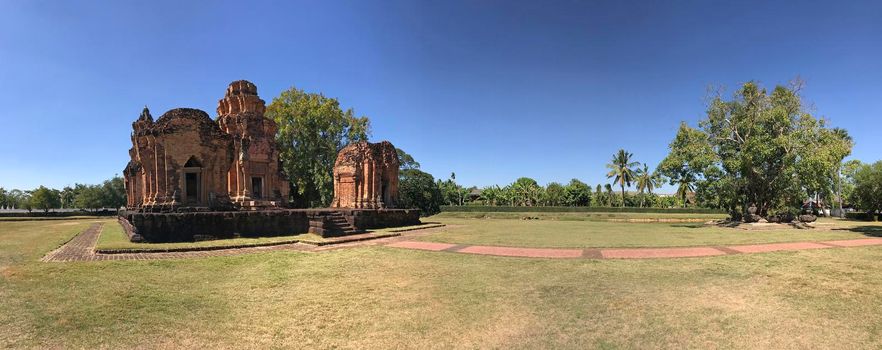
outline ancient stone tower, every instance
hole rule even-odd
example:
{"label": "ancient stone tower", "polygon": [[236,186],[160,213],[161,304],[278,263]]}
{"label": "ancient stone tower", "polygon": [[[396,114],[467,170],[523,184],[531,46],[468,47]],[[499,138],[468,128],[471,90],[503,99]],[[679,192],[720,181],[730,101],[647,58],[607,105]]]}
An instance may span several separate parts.
{"label": "ancient stone tower", "polygon": [[230,84],[223,99],[219,100],[217,121],[212,120],[205,112],[197,109],[181,108],[170,110],[154,122],[147,107],[133,124],[131,160],[124,171],[129,208],[156,211],[174,210],[181,207],[231,208],[250,209],[282,206],[288,197],[289,186],[280,171],[279,154],[274,138],[277,127],[273,121],[264,117],[265,104],[258,96],[256,86],[248,81],[241,80]]}
{"label": "ancient stone tower", "polygon": [[232,136],[232,145],[234,157],[228,174],[229,194],[233,202],[245,207],[255,207],[266,206],[266,201],[287,198],[289,189],[287,180],[283,177],[280,170],[279,153],[275,143],[276,123],[264,116],[265,102],[258,97],[256,85],[241,79],[230,84],[223,99],[219,101],[217,110],[218,116],[217,121],[222,131]]}
{"label": "ancient stone tower", "polygon": [[379,143],[357,142],[344,147],[339,153],[334,166],[334,188],[335,194],[332,203],[332,207],[341,208],[375,209],[386,208],[396,208],[398,201],[398,182],[399,160],[394,146],[388,140]]}

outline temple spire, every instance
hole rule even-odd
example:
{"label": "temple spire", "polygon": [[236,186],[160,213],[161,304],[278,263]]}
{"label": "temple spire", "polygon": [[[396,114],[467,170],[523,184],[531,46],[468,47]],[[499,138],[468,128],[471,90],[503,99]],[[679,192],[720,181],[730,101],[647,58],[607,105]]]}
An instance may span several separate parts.
{"label": "temple spire", "polygon": [[148,120],[152,122],[153,120],[152,116],[147,106],[145,105],[140,115],[139,120]]}

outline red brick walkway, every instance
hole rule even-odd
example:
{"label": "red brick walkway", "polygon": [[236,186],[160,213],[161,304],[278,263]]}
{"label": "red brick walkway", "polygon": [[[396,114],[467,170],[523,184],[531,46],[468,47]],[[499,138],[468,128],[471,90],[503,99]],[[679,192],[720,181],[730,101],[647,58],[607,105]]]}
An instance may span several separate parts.
{"label": "red brick walkway", "polygon": [[637,248],[598,248],[576,249],[538,248],[526,248],[476,245],[474,246],[445,243],[415,241],[398,241],[385,245],[390,247],[434,251],[441,251],[471,254],[498,256],[538,258],[582,258],[605,259],[637,259],[701,257],[751,253],[758,253],[780,251],[789,251],[882,245],[882,238],[866,238],[860,239],[808,242],[773,243],[763,244],[720,246],[681,247]]}

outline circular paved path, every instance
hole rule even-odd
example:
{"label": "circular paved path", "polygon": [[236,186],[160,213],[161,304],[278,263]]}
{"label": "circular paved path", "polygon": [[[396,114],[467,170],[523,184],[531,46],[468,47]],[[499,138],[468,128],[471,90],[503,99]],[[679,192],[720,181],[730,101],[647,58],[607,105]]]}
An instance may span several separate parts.
{"label": "circular paved path", "polygon": [[104,225],[96,222],[65,244],[43,257],[41,261],[52,262],[123,260],[146,260],[237,255],[263,251],[290,250],[313,252],[367,245],[377,245],[396,248],[441,252],[511,257],[569,259],[581,258],[600,259],[634,259],[702,257],[738,254],[870,246],[882,245],[882,238],[872,238],[841,240],[756,244],[741,245],[684,247],[624,248],[534,248],[454,244],[412,240],[408,239],[438,231],[436,227],[414,230],[407,233],[407,237],[400,236],[392,237],[369,234],[341,237],[325,246],[318,246],[300,243],[290,243],[267,246],[260,246],[194,251],[129,253],[97,253],[95,247]]}

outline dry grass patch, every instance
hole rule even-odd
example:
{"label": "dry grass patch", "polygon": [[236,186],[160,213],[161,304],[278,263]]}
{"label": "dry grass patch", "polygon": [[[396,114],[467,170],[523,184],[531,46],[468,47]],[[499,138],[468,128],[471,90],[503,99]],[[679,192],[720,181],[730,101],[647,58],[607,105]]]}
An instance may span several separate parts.
{"label": "dry grass patch", "polygon": [[16,271],[13,278],[0,277],[0,330],[0,347],[29,348],[445,348],[756,348],[779,349],[816,348],[877,348],[882,346],[882,262],[882,247],[869,247],[742,255],[691,259],[639,260],[550,260],[435,253],[371,246],[314,253],[278,251],[236,256],[178,260],[59,263],[41,263],[36,260],[72,234],[33,226],[28,234],[6,235],[6,223],[0,223],[0,237],[17,243],[3,242],[0,258]]}

